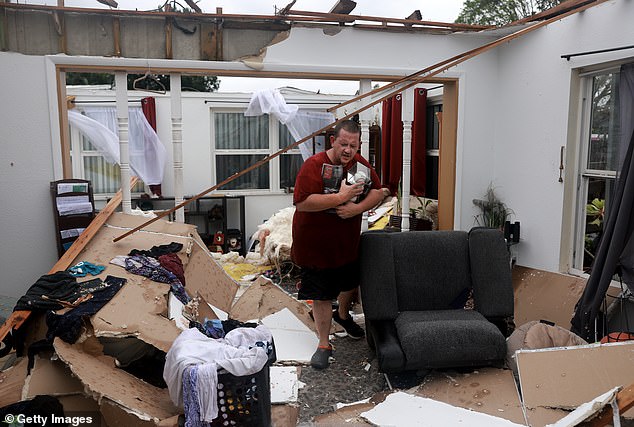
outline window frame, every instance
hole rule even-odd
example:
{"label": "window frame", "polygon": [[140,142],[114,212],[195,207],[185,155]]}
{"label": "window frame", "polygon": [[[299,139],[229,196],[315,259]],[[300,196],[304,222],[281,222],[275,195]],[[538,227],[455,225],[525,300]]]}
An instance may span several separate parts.
{"label": "window frame", "polygon": [[[264,148],[260,149],[216,149],[216,134],[215,113],[229,113],[244,114],[248,104],[228,103],[224,104],[216,103],[210,103],[209,108],[210,137],[211,165],[211,177],[214,185],[218,183],[217,169],[216,166],[217,156],[230,155],[262,155],[262,158],[277,153],[280,149],[279,120],[274,116],[268,113],[268,149]],[[252,195],[263,194],[285,194],[288,192],[286,188],[281,188],[281,170],[280,157],[286,155],[301,155],[299,148],[295,147],[276,157],[268,162],[269,168],[269,188],[231,189],[224,191],[228,194]]]}
{"label": "window frame", "polygon": [[[69,124],[70,154],[72,177],[78,179],[87,179],[84,164],[84,159],[90,157],[95,157],[104,158],[97,150],[84,150],[83,145],[84,141],[91,142],[80,130]],[[116,192],[98,192],[95,183],[93,183],[93,197],[95,201],[106,201],[115,196]],[[145,193],[150,193],[147,187],[140,179],[133,189],[143,188],[141,191],[131,191],[131,197],[139,197]],[[120,175],[115,187],[120,188]],[[104,159],[104,163],[108,163]]]}
{"label": "window frame", "polygon": [[[620,71],[618,67],[608,67],[579,75],[581,79],[580,89],[581,105],[580,128],[578,146],[578,157],[574,203],[574,221],[570,272],[577,275],[588,276],[588,274],[584,269],[584,261],[586,226],[586,208],[591,179],[606,180],[606,195],[605,202],[608,198],[609,187],[613,188],[616,180],[617,170],[606,170],[588,168],[589,152],[591,138],[593,94],[593,86],[594,78],[601,75],[612,74],[617,75]],[[607,220],[607,204],[604,215],[604,221]],[[615,92],[612,96],[616,96]]]}

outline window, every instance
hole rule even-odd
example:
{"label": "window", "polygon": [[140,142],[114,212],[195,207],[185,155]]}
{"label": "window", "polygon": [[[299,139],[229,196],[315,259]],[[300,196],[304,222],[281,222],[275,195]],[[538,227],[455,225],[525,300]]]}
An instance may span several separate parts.
{"label": "window", "polygon": [[437,114],[442,112],[442,104],[428,104],[426,110],[427,135],[426,142],[427,147],[426,166],[426,197],[433,199],[438,199],[438,187],[439,165],[439,148],[440,126]]}
{"label": "window", "polygon": [[[119,191],[121,186],[120,170],[118,165],[108,163],[95,147],[91,143],[89,139],[78,130],[71,126],[70,129],[71,151],[71,161],[74,178],[90,180],[92,184],[94,197],[98,200],[104,200]],[[144,183],[140,180],[132,189],[132,193],[140,194],[144,192]]]}
{"label": "window", "polygon": [[610,198],[614,191],[619,149],[619,113],[618,102],[619,76],[618,71],[598,73],[587,77],[583,80],[584,108],[579,175],[580,179],[577,196],[577,211],[575,241],[575,249],[573,255],[573,267],[587,272],[594,258],[610,202]]}
{"label": "window", "polygon": [[[211,111],[212,121],[212,141],[216,183],[219,183],[232,175],[245,169],[269,155],[273,154],[295,142],[287,128],[271,115],[264,115],[253,117],[245,117],[242,110],[227,110],[215,109]],[[281,190],[288,189],[294,186],[295,178],[303,161],[299,149],[293,148],[259,167],[222,186],[224,190]]]}

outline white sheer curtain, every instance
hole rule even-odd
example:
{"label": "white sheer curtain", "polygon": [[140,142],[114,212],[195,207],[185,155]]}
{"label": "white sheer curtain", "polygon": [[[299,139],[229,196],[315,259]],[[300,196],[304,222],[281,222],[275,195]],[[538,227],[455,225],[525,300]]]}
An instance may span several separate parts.
{"label": "white sheer curtain", "polygon": [[[148,122],[140,107],[131,107],[129,111],[129,159],[132,172],[148,185],[161,184],[163,177],[166,160],[166,150],[157,135]],[[109,163],[119,163],[119,145],[116,108],[107,106],[88,106],[83,108],[85,115],[73,110],[69,111],[69,123],[78,128],[91,142]]]}
{"label": "white sheer curtain", "polygon": [[[288,105],[283,97],[277,89],[263,89],[253,94],[248,107],[244,114],[246,116],[258,116],[264,114],[273,114],[281,123],[286,125],[294,139],[297,141],[334,122],[335,118],[333,114],[325,112],[320,112],[301,110],[295,105]],[[312,142],[307,141],[299,145],[300,151],[304,160],[312,155]]]}

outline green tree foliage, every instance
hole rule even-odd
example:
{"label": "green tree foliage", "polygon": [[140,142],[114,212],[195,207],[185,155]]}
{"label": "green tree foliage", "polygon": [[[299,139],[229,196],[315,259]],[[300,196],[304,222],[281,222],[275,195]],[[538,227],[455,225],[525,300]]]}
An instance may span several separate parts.
{"label": "green tree foliage", "polygon": [[[188,91],[211,92],[218,90],[220,82],[217,76],[199,76],[181,75],[181,91]],[[82,73],[68,72],[66,75],[66,85],[107,85],[114,86],[114,75],[107,73]],[[151,75],[137,82],[136,88],[154,91],[169,91],[170,87],[170,80],[169,75]],[[143,77],[145,74],[129,74],[127,77],[127,85],[129,90],[133,90],[134,81]]]}
{"label": "green tree foliage", "polygon": [[108,85],[112,86],[114,81],[114,75],[106,73],[89,73],[68,72],[66,75],[66,85]]}
{"label": "green tree foliage", "polygon": [[553,7],[561,3],[566,0],[465,0],[463,7],[455,23],[461,23],[479,25],[489,25],[500,26],[535,14]]}

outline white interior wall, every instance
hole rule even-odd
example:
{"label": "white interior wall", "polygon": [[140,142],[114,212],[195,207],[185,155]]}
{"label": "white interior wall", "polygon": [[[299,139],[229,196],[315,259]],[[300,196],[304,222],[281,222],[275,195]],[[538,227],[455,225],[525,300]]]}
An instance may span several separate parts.
{"label": "white interior wall", "polygon": [[0,215],[2,222],[0,229],[0,269],[2,276],[0,283],[0,295],[19,297],[42,275],[47,273],[57,260],[54,218],[49,183],[54,180],[45,62],[44,57],[28,56],[12,53],[0,52],[0,91],[2,98],[0,105],[0,146],[2,150],[0,167]]}
{"label": "white interior wall", "polygon": [[[521,239],[518,263],[556,272],[559,267],[562,224],[573,222],[571,207],[564,207],[564,183],[559,183],[560,147],[567,146],[569,124],[579,126],[577,117],[569,117],[569,111],[576,111],[576,106],[569,106],[571,82],[574,68],[599,64],[633,55],[631,50],[572,58],[569,62],[560,55],[631,45],[634,33],[630,18],[634,15],[634,4],[629,1],[616,0],[607,2],[554,23],[502,46],[499,55],[498,107],[495,151],[496,181],[500,187],[500,195],[515,212],[517,220],[521,222]],[[579,141],[573,141],[567,150],[577,150]],[[565,165],[566,169],[573,168],[577,165]],[[567,259],[570,254],[561,254]]]}

